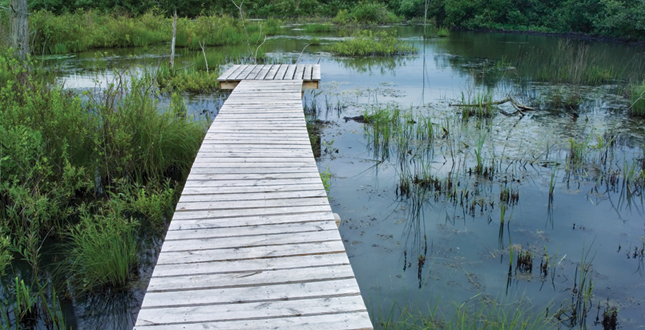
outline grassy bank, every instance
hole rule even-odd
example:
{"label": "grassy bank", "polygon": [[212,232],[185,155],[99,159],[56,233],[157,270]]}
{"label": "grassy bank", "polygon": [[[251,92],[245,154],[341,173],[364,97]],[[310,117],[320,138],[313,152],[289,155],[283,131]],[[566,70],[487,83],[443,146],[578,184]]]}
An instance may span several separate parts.
{"label": "grassy bank", "polygon": [[[188,116],[182,98],[174,98],[167,109],[160,109],[156,100],[154,78],[148,75],[138,78],[122,79],[128,72],[118,72],[108,88],[99,92],[76,95],[54,84],[49,73],[39,70],[37,64],[17,61],[9,54],[3,52],[0,56],[0,216],[0,270],[25,280],[34,299],[40,299],[37,291],[51,283],[60,296],[68,296],[128,288],[137,277],[138,262],[145,237],[162,233],[205,133],[205,122],[194,120]],[[3,292],[3,313],[10,313],[8,307],[18,298],[13,283],[2,283],[9,291]],[[43,244],[52,247],[46,260],[54,259],[55,263],[45,262]],[[33,305],[45,314],[49,300]],[[16,269],[14,260],[27,266],[28,272]],[[23,324],[28,318],[23,315],[10,322]]]}
{"label": "grassy bank", "polygon": [[[29,19],[30,29],[34,35],[32,45],[34,54],[60,54],[84,51],[97,48],[134,47],[148,46],[161,43],[170,42],[172,35],[172,19],[167,18],[155,11],[150,11],[133,18],[121,15],[110,15],[94,11],[67,13],[57,15],[45,10],[32,13]],[[194,49],[200,49],[200,45],[211,46],[232,45],[246,43],[246,35],[240,20],[227,16],[201,16],[195,19],[179,18],[177,25],[177,33],[176,46]],[[279,22],[275,20],[268,20],[263,22],[246,22],[246,29],[250,40],[262,39],[264,35],[273,34],[279,31]]]}

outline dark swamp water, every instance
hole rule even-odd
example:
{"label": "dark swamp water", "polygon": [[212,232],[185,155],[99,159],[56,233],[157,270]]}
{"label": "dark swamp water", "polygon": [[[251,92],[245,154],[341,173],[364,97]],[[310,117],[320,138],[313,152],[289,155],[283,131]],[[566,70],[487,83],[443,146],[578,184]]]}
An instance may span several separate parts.
{"label": "dark swamp water", "polygon": [[[263,47],[269,64],[295,60],[314,35],[323,44],[307,46],[298,63],[321,63],[323,83],[320,90],[305,93],[304,104],[320,131],[319,170],[331,173],[330,203],[342,219],[340,230],[357,279],[375,324],[404,310],[423,314],[434,308],[448,318],[459,304],[496,300],[511,305],[521,301],[539,315],[559,313],[559,328],[603,328],[594,320],[608,308],[617,308],[619,325],[626,330],[645,325],[645,213],[642,186],[626,180],[642,169],[645,140],[645,122],[628,117],[629,100],[623,96],[626,80],[641,81],[645,78],[645,49],[616,44],[568,41],[553,37],[512,34],[452,32],[449,38],[422,39],[422,27],[395,27],[399,37],[420,48],[416,55],[381,58],[339,58],[324,52],[324,45],[339,40],[344,34],[306,34],[296,26],[285,29],[285,35],[271,37]],[[72,328],[132,328],[161,239],[152,240],[141,274],[143,279],[130,293],[81,299],[66,303],[65,313]],[[139,49],[106,50],[98,59],[95,52],[48,59],[46,64],[60,68],[66,88],[84,90],[113,79],[110,69],[97,69],[97,62],[118,68],[137,66],[153,68],[167,59],[166,47]],[[521,103],[538,108],[522,116],[497,113],[490,118],[462,118],[462,109],[449,104],[471,101],[484,94],[497,101],[511,95]],[[227,94],[187,96],[188,107],[196,116],[215,115]],[[383,126],[349,119],[378,109],[401,110],[397,123]],[[564,75],[559,68],[582,61],[595,69]],[[532,256],[532,269],[518,264],[518,256]],[[238,48],[212,49],[208,52],[239,52]],[[509,102],[498,107],[507,112],[514,112]],[[179,52],[179,62],[193,54]],[[587,301],[583,292],[593,286]],[[161,97],[162,106],[170,100]],[[571,106],[566,99],[577,99]]]}

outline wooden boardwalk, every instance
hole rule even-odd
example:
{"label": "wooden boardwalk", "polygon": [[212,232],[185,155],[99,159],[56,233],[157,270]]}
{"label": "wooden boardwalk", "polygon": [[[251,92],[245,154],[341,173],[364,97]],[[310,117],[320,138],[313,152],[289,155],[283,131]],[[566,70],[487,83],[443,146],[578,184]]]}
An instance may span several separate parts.
{"label": "wooden boardwalk", "polygon": [[313,155],[307,133],[301,98],[302,80],[242,80],[226,101],[209,130],[198,154],[177,207],[135,325],[137,330],[192,329],[373,329],[335,222]]}
{"label": "wooden boardwalk", "polygon": [[321,78],[320,64],[303,64],[299,65],[293,64],[276,64],[274,65],[234,65],[228,70],[221,75],[218,79],[221,89],[234,89],[240,81],[245,80],[302,80],[302,89],[318,89]]}

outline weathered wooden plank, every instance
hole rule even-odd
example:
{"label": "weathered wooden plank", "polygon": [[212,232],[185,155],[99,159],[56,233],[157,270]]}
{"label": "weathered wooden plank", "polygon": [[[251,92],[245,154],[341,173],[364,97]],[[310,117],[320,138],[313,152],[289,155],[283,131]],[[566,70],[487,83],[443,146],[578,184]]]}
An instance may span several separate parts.
{"label": "weathered wooden plank", "polygon": [[312,75],[312,80],[315,81],[320,81],[321,79],[321,71],[320,66],[321,65],[317,64],[313,66]]}
{"label": "weathered wooden plank", "polygon": [[311,197],[309,198],[304,198],[292,199],[288,198],[282,199],[269,199],[246,201],[216,201],[196,203],[185,203],[177,204],[176,211],[177,212],[207,210],[209,211],[222,210],[247,209],[260,208],[268,208],[290,206],[302,206],[327,205],[328,201],[326,197]]}
{"label": "weathered wooden plank", "polygon": [[263,65],[259,72],[258,73],[254,78],[256,80],[263,80],[266,75],[270,69],[272,65]]}
{"label": "weathered wooden plank", "polygon": [[181,291],[192,289],[204,289],[227,288],[247,286],[257,286],[275,284],[282,284],[308,282],[326,280],[350,278],[355,277],[349,265],[330,265],[322,267],[308,267],[299,269],[297,272],[288,269],[284,270],[267,270],[259,272],[255,271],[242,272],[238,273],[205,274],[182,277],[151,277],[147,292]]}
{"label": "weathered wooden plank", "polygon": [[[309,330],[332,329],[342,329],[363,330],[372,329],[369,317],[366,313],[359,313],[350,312],[346,313],[339,313],[309,316],[299,316],[279,318],[261,319],[249,319],[230,321],[200,322],[199,324],[202,329],[219,330],[223,329],[228,330],[232,329],[241,330],[273,329],[290,330]],[[189,325],[173,324],[170,325],[135,326],[135,329],[142,330],[146,329],[153,330],[171,330],[184,329]]]}
{"label": "weathered wooden plank", "polygon": [[194,166],[191,171],[191,174],[233,174],[242,175],[251,174],[255,175],[260,174],[269,175],[273,174],[302,173],[316,173],[317,169],[312,166],[298,167],[287,167],[283,168],[267,167],[258,167],[254,168],[246,167],[221,167],[199,166]]}
{"label": "weathered wooden plank", "polygon": [[279,185],[257,186],[220,187],[185,187],[182,192],[182,196],[187,195],[209,195],[242,194],[257,193],[288,192],[310,190],[319,190],[322,184],[320,181],[315,183],[295,185]]}
{"label": "weathered wooden plank", "polygon": [[301,214],[309,212],[331,212],[331,209],[329,205],[314,205],[312,206],[301,206],[281,207],[250,209],[240,209],[226,210],[206,211],[174,212],[173,221],[177,221],[199,219],[212,219],[236,217],[265,216],[278,215]]}
{"label": "weathered wooden plank", "polygon": [[267,74],[264,78],[264,80],[273,80],[281,66],[282,65],[273,65]]}
{"label": "weathered wooden plank", "polygon": [[[176,292],[152,292],[145,297],[148,299],[146,308],[167,307],[180,305],[194,305],[240,303],[253,302],[260,297],[267,301],[278,300],[296,299],[317,296],[324,296],[332,294],[343,295],[357,293],[355,282],[351,279],[342,279],[319,282],[315,282],[291,284],[283,284],[260,287],[249,287],[218,289],[194,290],[186,291],[182,292],[183,299],[178,301]],[[174,274],[174,270],[182,270],[182,267],[194,267],[203,266],[204,264],[187,265],[175,266],[171,268],[161,266],[158,273],[155,268],[155,273]],[[189,268],[190,270],[201,271],[199,268]],[[305,259],[300,262],[305,262],[310,261]],[[275,260],[283,260],[288,258],[283,258]],[[302,257],[290,257],[293,258],[304,258]]]}
{"label": "weathered wooden plank", "polygon": [[310,81],[312,77],[312,75],[313,65],[309,64],[307,65],[305,65],[303,76],[303,80],[306,81]]}
{"label": "weathered wooden plank", "polygon": [[324,242],[309,242],[297,244],[268,246],[261,248],[253,247],[231,248],[209,250],[193,251],[171,252],[160,254],[157,265],[182,265],[194,263],[202,263],[254,259],[267,259],[280,258],[289,256],[322,255],[345,252],[344,246],[341,240],[332,240]]}
{"label": "weathered wooden plank", "polygon": [[286,72],[284,78],[283,76],[283,80],[293,80],[296,68],[296,65],[289,65]]}
{"label": "weathered wooden plank", "polygon": [[239,80],[243,79],[244,78],[253,70],[254,66],[250,65],[246,65],[242,71],[234,78],[233,77],[229,77],[230,79]]}
{"label": "weathered wooden plank", "polygon": [[294,80],[303,80],[303,76],[305,67],[304,65],[297,65],[294,75]]}
{"label": "weathered wooden plank", "polygon": [[238,70],[242,66],[238,65],[234,65],[218,77],[218,80],[221,81],[226,81],[226,79]]}
{"label": "weathered wooden plank", "polygon": [[216,238],[235,237],[254,236],[268,234],[293,233],[310,232],[315,231],[332,230],[337,229],[334,222],[330,221],[321,221],[319,222],[307,222],[280,224],[261,226],[224,227],[222,228],[204,228],[189,230],[184,230],[168,232],[165,239],[167,241],[176,240],[199,239]]}
{"label": "weathered wooden plank", "polygon": [[[334,217],[330,210],[326,212],[310,213],[300,213],[284,215],[254,216],[236,217],[213,219],[204,219],[184,220],[178,221],[170,227],[169,231],[177,231],[197,229],[229,228],[261,226],[269,226],[283,224],[292,224],[297,225],[303,223],[310,223],[323,221],[335,224]],[[266,219],[264,224],[261,219]]]}
{"label": "weathered wooden plank", "polygon": [[236,320],[252,318],[272,318],[341,313],[352,311],[366,311],[362,298],[358,295],[341,297],[291,300],[277,302],[265,302],[238,304],[215,305],[145,309],[140,310],[137,326],[148,324],[168,324],[197,323],[221,320]]}

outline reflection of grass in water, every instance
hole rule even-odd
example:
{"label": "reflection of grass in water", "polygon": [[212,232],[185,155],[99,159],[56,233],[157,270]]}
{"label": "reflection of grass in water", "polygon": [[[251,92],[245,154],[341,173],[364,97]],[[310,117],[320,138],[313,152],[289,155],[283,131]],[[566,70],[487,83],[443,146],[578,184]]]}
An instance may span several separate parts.
{"label": "reflection of grass in water", "polygon": [[558,44],[558,48],[556,52],[549,54],[545,64],[544,55],[540,50],[531,52],[523,58],[519,58],[516,65],[519,69],[539,67],[539,69],[532,78],[539,81],[545,81],[553,83],[568,83],[576,85],[596,85],[605,81],[626,75],[621,75],[615,70],[613,66],[605,67],[601,66],[596,56],[591,56],[589,51],[590,47],[587,45],[561,40]]}

